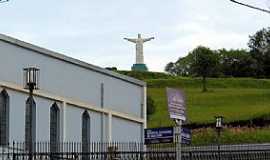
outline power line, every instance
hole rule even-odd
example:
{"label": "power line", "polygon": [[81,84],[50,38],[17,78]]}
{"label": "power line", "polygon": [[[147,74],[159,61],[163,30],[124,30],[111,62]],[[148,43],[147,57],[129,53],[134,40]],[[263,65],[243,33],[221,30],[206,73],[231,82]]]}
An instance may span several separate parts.
{"label": "power line", "polygon": [[8,0],[0,0],[0,3],[4,3],[10,1]]}
{"label": "power line", "polygon": [[270,11],[268,10],[257,7],[247,4],[239,2],[235,0],[230,0],[231,2],[241,5],[254,9],[264,12],[269,13],[270,15]]}

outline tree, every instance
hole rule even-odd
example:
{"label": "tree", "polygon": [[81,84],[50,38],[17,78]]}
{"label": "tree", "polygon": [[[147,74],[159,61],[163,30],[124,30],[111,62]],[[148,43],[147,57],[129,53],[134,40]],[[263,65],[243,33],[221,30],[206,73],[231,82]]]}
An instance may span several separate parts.
{"label": "tree", "polygon": [[171,62],[166,65],[165,70],[167,72],[168,72],[173,75],[184,76],[190,76],[191,72],[190,69],[192,61],[192,57],[191,56],[193,55],[188,54],[190,55],[188,55],[184,57],[180,57],[175,63]]}
{"label": "tree", "polygon": [[190,76],[192,73],[191,69],[192,61],[192,56],[194,55],[189,54],[185,57],[179,58],[175,65],[176,66],[175,68],[177,75],[186,76]]}
{"label": "tree", "polygon": [[175,73],[175,64],[173,62],[169,62],[165,67],[165,71],[173,75],[177,75]]}
{"label": "tree", "polygon": [[212,76],[217,69],[219,62],[218,54],[217,54],[209,48],[201,46],[200,46],[196,48],[190,53],[192,58],[191,69],[192,73],[196,76],[198,76],[202,77],[202,91],[205,92],[207,91],[206,82],[206,78]]}
{"label": "tree", "polygon": [[250,41],[249,39],[248,45],[250,49],[251,56],[255,59],[256,63],[254,64],[256,64],[255,69],[256,67],[256,76],[259,77],[270,77],[270,28],[262,28],[264,29],[260,30],[254,34],[255,35],[250,36]]}
{"label": "tree", "polygon": [[234,49],[229,50],[223,49],[221,49],[216,52],[218,53],[220,58],[220,63],[221,71],[225,77],[254,77],[256,74],[255,69],[256,63],[255,58],[254,60],[249,52],[243,49],[239,50],[240,49],[232,50]]}
{"label": "tree", "polygon": [[117,71],[117,67],[106,67],[105,69],[112,71]]}

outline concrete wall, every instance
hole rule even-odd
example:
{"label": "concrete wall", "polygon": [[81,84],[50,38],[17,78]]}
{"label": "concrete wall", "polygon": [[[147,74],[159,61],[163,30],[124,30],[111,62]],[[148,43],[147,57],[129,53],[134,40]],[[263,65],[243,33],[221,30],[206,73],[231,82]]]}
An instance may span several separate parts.
{"label": "concrete wall", "polygon": [[112,138],[114,141],[125,142],[140,142],[142,139],[143,138],[142,133],[143,133],[141,129],[142,126],[138,123],[131,122],[126,120],[120,119],[116,117],[113,117],[112,120]]}
{"label": "concrete wall", "polygon": [[[9,115],[10,121],[10,141],[24,141],[25,125],[25,103],[28,95],[10,90],[7,90],[10,98],[10,117]],[[50,141],[50,108],[54,102],[54,101],[38,97],[34,97],[36,104],[36,141]],[[77,142],[81,141],[81,135],[82,115],[85,109],[79,108],[75,106],[67,105],[65,111],[65,125],[61,124],[61,132],[65,131],[65,138],[60,141],[68,141]],[[99,113],[88,111],[89,112],[91,124],[90,127],[91,135],[90,133],[91,141],[97,142],[101,142],[101,114]],[[58,102],[58,106],[60,110],[63,110],[62,105]],[[106,137],[107,129],[104,130]],[[60,117],[63,116],[61,111],[60,113]],[[106,123],[106,116],[104,118]],[[105,129],[107,126],[105,123]]]}
{"label": "concrete wall", "polygon": [[[77,107],[75,106],[68,105],[66,109],[66,121],[65,130],[66,134],[65,137],[65,141],[72,141],[76,142],[81,141],[82,129],[82,115],[85,110]],[[100,142],[101,140],[101,119],[100,117],[101,115],[102,114],[89,111],[88,112],[90,116],[90,140],[93,141]]]}
{"label": "concrete wall", "polygon": [[131,114],[135,116],[141,116],[141,111],[142,95],[141,97],[142,87],[99,73],[63,61],[40,54],[36,52],[1,41],[0,42],[0,56],[1,54],[0,63],[0,80],[11,82],[22,85],[23,81],[23,73],[22,68],[33,66],[40,68],[40,89],[65,97],[70,97],[87,102],[95,106],[100,106],[101,100],[101,83],[104,83],[105,95],[104,104],[104,108],[108,107],[117,111]]}
{"label": "concrete wall", "polygon": [[[131,116],[142,118],[143,87],[118,79],[60,60],[43,55],[30,50],[7,43],[0,40],[0,81],[14,83],[23,86],[23,68],[36,66],[41,70],[40,81],[40,85],[41,91],[47,92],[58,96],[70,98],[94,105],[96,107],[101,107],[101,84],[104,83],[104,107],[118,112],[125,113]],[[10,98],[10,141],[24,141],[25,103],[28,95],[23,93],[12,90],[7,90]],[[69,105],[63,106],[61,101],[57,103],[61,111],[61,136],[63,141],[81,141],[81,116],[85,109],[75,106]],[[113,116],[111,130],[112,141],[142,141],[143,124],[114,117]],[[39,97],[35,97],[36,105],[36,118],[36,135],[37,141],[49,141],[50,121],[50,107],[56,101]],[[91,141],[109,140],[109,120],[108,115],[87,110],[90,114],[91,128]]]}
{"label": "concrete wall", "polygon": [[[10,117],[9,115],[10,121],[10,133],[10,141],[24,141],[25,125],[25,103],[28,96],[28,95],[19,92],[15,92],[10,90],[7,90],[8,93],[10,98]],[[41,141],[49,141],[50,131],[50,109],[51,105],[55,102],[46,99],[35,97],[34,97],[36,104],[36,140]]]}

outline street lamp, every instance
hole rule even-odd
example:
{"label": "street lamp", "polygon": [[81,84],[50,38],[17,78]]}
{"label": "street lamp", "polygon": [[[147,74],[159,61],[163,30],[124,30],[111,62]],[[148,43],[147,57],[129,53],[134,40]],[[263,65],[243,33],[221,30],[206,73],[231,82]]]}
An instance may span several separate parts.
{"label": "street lamp", "polygon": [[24,88],[29,90],[29,95],[31,98],[33,94],[33,90],[35,90],[39,89],[39,71],[41,71],[37,68],[33,67],[28,67],[30,68],[25,68],[23,69],[24,75]]}
{"label": "street lamp", "polygon": [[[30,133],[27,131],[25,131],[25,136],[26,148],[29,152],[30,154],[28,159],[31,160],[32,160],[32,153],[33,149],[35,149],[33,145],[33,135],[32,128],[35,122],[33,124],[33,114],[35,114],[35,111],[33,111],[34,103],[33,95],[33,91],[39,89],[39,69],[34,67],[30,67],[28,68],[24,68],[23,70],[23,74],[24,78],[23,81],[24,88],[29,90],[29,97],[30,103],[27,104],[31,105],[26,110],[27,113],[25,114],[29,116],[30,117],[26,117],[26,125],[28,121],[29,124],[30,122],[30,126],[26,127],[29,129],[28,127],[30,127],[31,133]],[[29,114],[31,115],[28,115]]]}
{"label": "street lamp", "polygon": [[222,116],[218,116],[214,117],[216,118],[216,130],[218,135],[217,139],[218,147],[218,154],[219,160],[220,160],[221,156],[220,155],[220,137],[223,126],[223,121],[224,117]]}

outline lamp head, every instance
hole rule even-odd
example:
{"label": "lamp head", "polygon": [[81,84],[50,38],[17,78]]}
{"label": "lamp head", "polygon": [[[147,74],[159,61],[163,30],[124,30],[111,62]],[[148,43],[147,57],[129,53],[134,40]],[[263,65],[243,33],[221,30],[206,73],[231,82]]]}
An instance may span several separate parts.
{"label": "lamp head", "polygon": [[24,88],[27,89],[31,90],[38,89],[39,89],[39,71],[41,71],[37,68],[33,67],[28,67],[30,68],[25,68],[23,69],[24,75]]}

